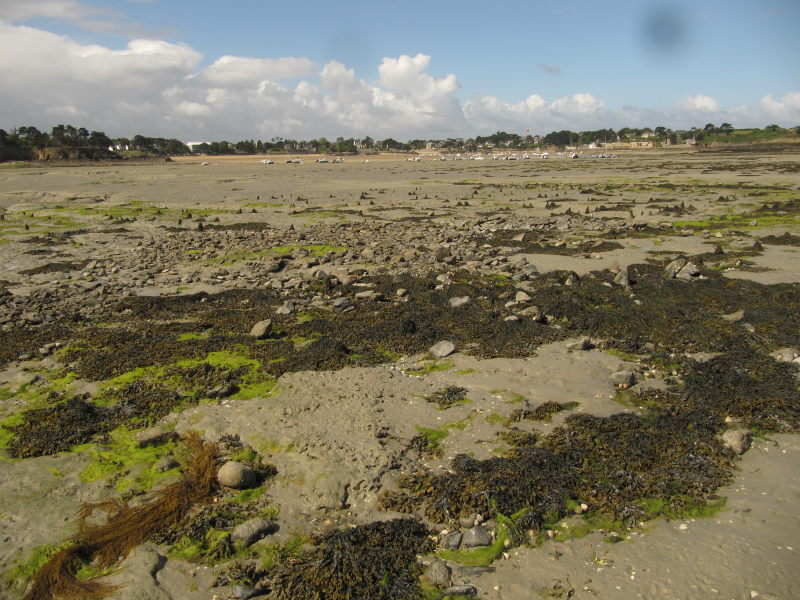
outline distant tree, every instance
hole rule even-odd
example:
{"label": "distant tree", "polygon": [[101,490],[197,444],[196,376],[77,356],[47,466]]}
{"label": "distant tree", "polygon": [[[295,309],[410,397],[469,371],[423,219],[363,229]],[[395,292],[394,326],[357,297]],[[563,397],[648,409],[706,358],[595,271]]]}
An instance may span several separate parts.
{"label": "distant tree", "polygon": [[113,144],[112,140],[104,133],[100,131],[92,131],[91,133],[87,132],[86,139],[89,146],[96,149],[105,149],[110,148]]}
{"label": "distant tree", "polygon": [[716,132],[717,128],[716,127],[713,123],[708,123],[704,126],[703,130],[707,133],[712,133]]}
{"label": "distant tree", "polygon": [[734,130],[733,126],[729,123],[725,123],[721,124],[718,129],[718,131],[727,135],[728,135],[734,131]]}
{"label": "distant tree", "polygon": [[370,149],[374,147],[374,140],[369,136],[367,136],[361,140],[361,143],[364,148]]}
{"label": "distant tree", "polygon": [[779,125],[775,124],[771,124],[765,127],[765,129],[769,131],[776,131],[780,129]]}

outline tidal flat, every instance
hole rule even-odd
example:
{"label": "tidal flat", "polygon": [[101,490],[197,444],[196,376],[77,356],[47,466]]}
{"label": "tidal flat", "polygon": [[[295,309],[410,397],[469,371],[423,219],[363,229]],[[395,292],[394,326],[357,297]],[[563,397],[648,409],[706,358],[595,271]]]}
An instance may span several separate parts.
{"label": "tidal flat", "polygon": [[[0,165],[0,581],[1,599],[62,591],[53,571],[74,583],[103,582],[93,593],[116,599],[307,598],[453,598],[465,595],[497,600],[541,598],[794,598],[800,596],[797,556],[800,538],[800,152],[661,151],[597,158],[502,161],[407,161],[403,158],[346,159],[344,163],[261,164],[258,157],[183,159],[161,164]],[[191,489],[191,506],[175,509],[173,490]],[[226,470],[211,481],[196,466],[202,452],[208,468]],[[124,540],[99,535],[102,525],[127,532]],[[154,525],[134,536],[130,515]]]}

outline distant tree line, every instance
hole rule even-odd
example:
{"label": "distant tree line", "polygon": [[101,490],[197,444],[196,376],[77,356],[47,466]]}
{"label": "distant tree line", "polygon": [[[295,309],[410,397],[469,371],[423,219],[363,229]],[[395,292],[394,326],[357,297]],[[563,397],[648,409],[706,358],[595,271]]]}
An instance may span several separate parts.
{"label": "distant tree line", "polygon": [[8,131],[0,128],[0,161],[17,160],[34,160],[56,158],[106,158],[117,157],[126,152],[136,152],[155,155],[186,154],[191,153],[184,143],[176,139],[154,138],[137,135],[131,139],[123,138],[112,139],[101,131],[90,131],[83,127],[59,124],[53,127],[50,132],[40,130],[34,126],[21,126]]}
{"label": "distant tree line", "polygon": [[579,131],[564,130],[551,132],[543,136],[527,134],[523,135],[499,131],[491,135],[472,138],[451,138],[431,140],[413,139],[405,143],[391,138],[376,140],[368,136],[361,139],[339,137],[334,141],[323,137],[308,140],[274,137],[267,141],[249,139],[236,142],[220,141],[206,142],[189,147],[177,139],[136,135],[131,138],[109,138],[103,131],[90,131],[85,128],[62,124],[54,126],[50,132],[42,131],[33,126],[23,126],[7,131],[0,129],[0,161],[17,160],[38,160],[54,158],[94,158],[183,155],[194,153],[214,155],[288,153],[349,154],[380,151],[413,152],[429,147],[455,151],[473,152],[496,149],[522,150],[595,144],[599,146],[620,141],[650,140],[656,144],[674,144],[689,140],[699,143],[745,143],[768,140],[790,135],[800,135],[800,126],[788,129],[772,124],[762,129],[735,129],[729,122],[718,125],[709,122],[703,128],[693,127],[687,130],[673,130],[666,127],[606,129]]}

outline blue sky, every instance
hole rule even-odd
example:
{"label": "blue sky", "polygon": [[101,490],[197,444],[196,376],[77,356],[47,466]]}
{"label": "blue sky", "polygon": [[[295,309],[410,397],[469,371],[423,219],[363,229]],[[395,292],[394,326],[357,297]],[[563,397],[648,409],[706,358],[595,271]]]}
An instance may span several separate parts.
{"label": "blue sky", "polygon": [[[103,129],[130,128],[137,123],[123,96],[115,110],[93,108],[91,99],[71,91],[63,70],[81,72],[80,59],[103,54],[111,65],[107,77],[124,74],[126,68],[146,79],[129,54],[147,60],[172,56],[147,84],[153,97],[136,95],[139,108],[152,103],[166,132],[184,137],[192,134],[234,138],[253,129],[252,138],[279,130],[285,135],[364,135],[371,126],[375,134],[402,137],[490,133],[493,128],[546,130],[653,125],[677,127],[726,120],[737,126],[800,125],[800,3],[796,0],[533,0],[479,1],[357,0],[288,2],[151,0],[0,0],[0,20],[6,27],[0,38],[0,55],[10,55],[12,43],[51,44],[75,58],[60,71],[67,103],[60,107],[25,106],[17,94],[0,111],[0,126],[7,128],[44,110],[43,120],[68,116],[110,119]],[[246,89],[248,100],[238,99],[219,75],[200,85],[210,67],[217,75],[225,67],[245,69],[250,80],[237,79],[236,90]],[[275,70],[276,64],[217,62],[224,56],[248,59],[303,59]],[[0,61],[0,72],[10,76],[37,65]],[[131,49],[131,41],[146,39],[165,44],[158,50]],[[325,78],[320,74],[333,60],[345,70]],[[225,114],[236,113],[236,121],[225,125]],[[91,80],[98,90],[112,81]],[[175,112],[169,120],[162,116],[165,110]],[[63,37],[48,42],[46,33]]]}

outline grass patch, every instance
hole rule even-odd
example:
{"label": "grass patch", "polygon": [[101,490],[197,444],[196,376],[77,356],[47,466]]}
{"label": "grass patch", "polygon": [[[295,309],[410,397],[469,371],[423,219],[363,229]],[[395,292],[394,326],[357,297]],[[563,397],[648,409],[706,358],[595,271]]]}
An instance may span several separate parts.
{"label": "grass patch", "polygon": [[629,353],[612,348],[604,350],[607,354],[628,362],[637,362],[639,358],[637,355]]}

